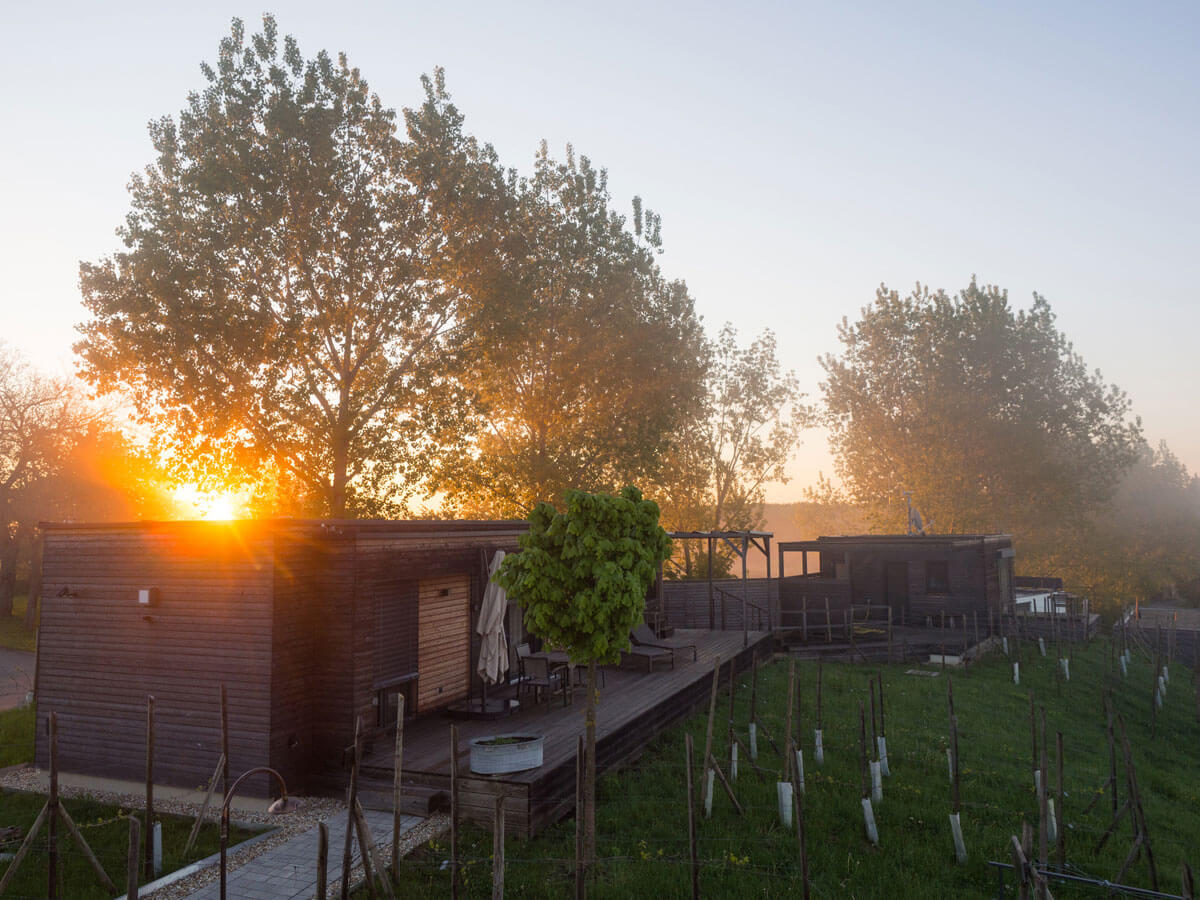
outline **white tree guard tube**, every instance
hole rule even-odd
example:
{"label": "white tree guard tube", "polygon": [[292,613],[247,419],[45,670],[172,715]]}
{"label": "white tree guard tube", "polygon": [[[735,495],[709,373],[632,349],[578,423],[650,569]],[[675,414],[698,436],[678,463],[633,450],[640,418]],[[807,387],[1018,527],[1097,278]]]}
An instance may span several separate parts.
{"label": "white tree guard tube", "polygon": [[795,758],[797,777],[797,787],[802,794],[805,793],[805,780],[803,754],[802,748],[795,751]]}
{"label": "white tree guard tube", "polygon": [[953,783],[954,771],[954,762],[952,749],[948,747],[946,750],[946,754],[948,769],[948,777],[951,784]]}
{"label": "white tree guard tube", "polygon": [[1064,680],[1070,681],[1069,658],[1062,658],[1060,661],[1060,665],[1064,676]]}
{"label": "white tree guard tube", "polygon": [[862,798],[861,802],[863,811],[865,828],[867,839],[875,846],[879,846],[879,837],[872,806],[870,798]]}
{"label": "white tree guard tube", "polygon": [[872,761],[869,763],[872,789],[872,799],[874,803],[878,803],[882,801],[882,784],[880,766],[879,761]]}
{"label": "white tree guard tube", "polygon": [[1154,699],[1155,705],[1157,709],[1162,709],[1163,705],[1163,699],[1161,689],[1161,683],[1158,688],[1156,688]]}
{"label": "white tree guard tube", "polygon": [[1040,797],[1041,787],[1041,774],[1040,769],[1034,769],[1033,773],[1034,779],[1035,793]]}
{"label": "white tree guard tube", "polygon": [[1042,637],[1038,637],[1038,642],[1040,654],[1044,658],[1046,655],[1046,649],[1044,640]]}
{"label": "white tree guard tube", "polygon": [[793,805],[793,788],[791,782],[777,782],[777,788],[778,810],[781,822],[785,828],[791,828],[793,819],[792,815]]}
{"label": "white tree guard tube", "polygon": [[883,776],[890,777],[890,771],[887,756],[886,737],[881,735],[877,737],[877,746],[881,772]]}
{"label": "white tree guard tube", "polygon": [[711,817],[712,811],[715,771],[710,768],[706,770],[705,794],[704,799],[704,813],[706,818]]}
{"label": "white tree guard tube", "polygon": [[1169,683],[1169,669],[1167,665],[1163,665],[1162,670],[1162,677],[1165,685]]}
{"label": "white tree guard tube", "polygon": [[961,827],[960,817],[958,813],[951,813],[949,817],[957,862],[961,865],[966,864],[968,860]]}
{"label": "white tree guard tube", "polygon": [[1055,810],[1055,803],[1053,798],[1048,798],[1047,803],[1047,836],[1048,842],[1052,844],[1057,841],[1058,825]]}
{"label": "white tree guard tube", "polygon": [[1015,685],[1020,685],[1020,666],[1019,662],[1013,661],[1013,681]]}
{"label": "white tree guard tube", "polygon": [[1127,659],[1123,654],[1119,659],[1120,663],[1121,673],[1123,677],[1127,677]]}
{"label": "white tree guard tube", "polygon": [[757,724],[752,721],[749,725],[749,745],[750,757],[752,761],[757,761],[758,757],[757,738]]}
{"label": "white tree guard tube", "polygon": [[738,776],[738,767],[739,745],[735,743],[731,749],[731,755],[730,776],[733,781],[736,781]]}
{"label": "white tree guard tube", "polygon": [[1002,637],[1002,645],[1005,656],[1009,656],[1009,647],[1007,637]]}
{"label": "white tree guard tube", "polygon": [[818,765],[823,765],[824,760],[823,743],[823,733],[821,729],[814,729],[815,746],[814,753],[815,760]]}

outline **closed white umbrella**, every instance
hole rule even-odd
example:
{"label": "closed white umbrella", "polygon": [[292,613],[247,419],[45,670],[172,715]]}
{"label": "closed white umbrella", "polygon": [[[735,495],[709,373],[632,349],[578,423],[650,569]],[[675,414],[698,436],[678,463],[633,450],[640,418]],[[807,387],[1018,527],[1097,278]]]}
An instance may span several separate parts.
{"label": "closed white umbrella", "polygon": [[491,580],[505,556],[504,551],[497,550],[489,566],[489,579],[485,589],[476,631],[481,637],[477,673],[487,683],[495,684],[508,672],[509,664],[507,641],[504,624],[507,607],[507,599],[505,590]]}

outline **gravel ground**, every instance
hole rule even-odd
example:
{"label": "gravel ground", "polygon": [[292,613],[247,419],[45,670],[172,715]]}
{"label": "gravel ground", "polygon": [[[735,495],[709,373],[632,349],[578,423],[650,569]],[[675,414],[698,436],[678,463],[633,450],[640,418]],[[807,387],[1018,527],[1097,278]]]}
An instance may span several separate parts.
{"label": "gravel ground", "polygon": [[[278,831],[246,848],[232,847],[228,859],[229,872],[324,821],[346,814],[346,804],[332,798],[306,798],[298,810],[280,815],[271,815],[265,812],[236,811],[233,817],[238,824],[259,825]],[[200,888],[219,879],[218,865],[212,864],[193,874],[149,894],[141,893],[140,897],[154,900],[181,900]],[[445,813],[431,816],[401,836],[400,847],[403,856],[425,842],[449,829],[449,818]],[[144,796],[67,787],[60,788],[63,797],[86,797],[132,810],[144,806]],[[37,793],[45,793],[40,778],[31,766],[0,773],[0,788]],[[199,812],[200,804],[168,799],[156,800],[155,811],[194,818]],[[220,807],[210,807],[205,819],[217,822],[220,817]],[[359,867],[352,872],[352,884],[362,879],[364,871]],[[390,854],[390,838],[376,843]],[[330,884],[331,895],[336,896],[336,884]]]}

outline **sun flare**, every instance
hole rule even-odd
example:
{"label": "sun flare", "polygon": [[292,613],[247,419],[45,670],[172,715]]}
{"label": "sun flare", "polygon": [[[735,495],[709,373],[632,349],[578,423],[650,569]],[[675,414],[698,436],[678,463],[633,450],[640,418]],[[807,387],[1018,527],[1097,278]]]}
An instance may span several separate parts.
{"label": "sun flare", "polygon": [[206,491],[194,484],[183,484],[174,489],[173,496],[185,516],[215,521],[224,521],[236,519],[242,516],[244,503],[242,498],[236,493],[228,491]]}

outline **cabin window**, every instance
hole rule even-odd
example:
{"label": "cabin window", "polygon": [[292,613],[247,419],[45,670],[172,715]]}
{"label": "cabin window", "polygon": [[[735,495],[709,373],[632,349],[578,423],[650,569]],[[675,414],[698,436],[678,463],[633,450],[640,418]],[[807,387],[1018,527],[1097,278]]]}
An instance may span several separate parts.
{"label": "cabin window", "polygon": [[926,561],[926,594],[942,594],[949,593],[948,561]]}
{"label": "cabin window", "polygon": [[380,688],[376,691],[377,725],[382,726],[394,725],[397,720],[397,698],[402,695],[405,700],[405,718],[411,718],[415,713],[415,693],[416,679],[413,677],[406,680]]}

